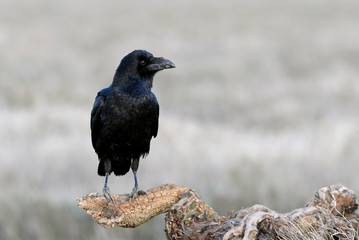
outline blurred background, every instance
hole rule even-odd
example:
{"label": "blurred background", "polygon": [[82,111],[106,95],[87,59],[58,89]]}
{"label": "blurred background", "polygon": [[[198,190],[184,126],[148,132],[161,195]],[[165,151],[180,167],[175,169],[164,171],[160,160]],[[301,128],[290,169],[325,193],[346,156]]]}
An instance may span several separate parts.
{"label": "blurred background", "polygon": [[[157,73],[153,88],[161,105],[159,134],[152,142],[150,155],[140,163],[139,180],[141,189],[147,189],[166,183],[183,185],[197,190],[203,199],[222,215],[259,203],[282,213],[305,205],[319,188],[339,182],[359,192],[359,44],[359,2],[355,0],[327,1],[244,0],[154,1],[90,1],[2,0],[0,6],[0,239],[164,239],[164,214],[135,229],[102,229],[76,205],[76,199],[91,192],[101,192],[104,178],[97,176],[97,157],[91,145],[89,124],[92,105],[97,92],[111,83],[114,72],[123,56],[135,49],[144,49],[173,61],[178,68]],[[133,177],[131,173],[123,177],[110,177],[109,185],[113,193],[129,193],[133,185]]]}

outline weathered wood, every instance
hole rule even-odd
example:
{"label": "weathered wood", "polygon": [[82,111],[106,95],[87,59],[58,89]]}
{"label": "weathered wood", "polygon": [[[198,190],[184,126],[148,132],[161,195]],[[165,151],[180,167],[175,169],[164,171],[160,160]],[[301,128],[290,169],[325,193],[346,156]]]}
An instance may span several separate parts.
{"label": "weathered wood", "polygon": [[97,223],[106,228],[117,226],[128,228],[134,228],[146,222],[155,216],[168,211],[175,203],[179,201],[180,196],[186,191],[188,191],[188,188],[170,184],[166,184],[153,189],[148,190],[146,195],[140,195],[133,200],[128,198],[130,194],[116,195],[112,195],[114,203],[109,203],[102,194],[95,193],[91,193],[84,197],[78,199],[78,206],[85,210]]}
{"label": "weathered wood", "polygon": [[193,190],[184,187],[168,184],[147,191],[147,195],[140,196],[134,200],[127,200],[128,195],[112,195],[116,203],[110,204],[101,194],[91,194],[78,200],[78,204],[102,226],[106,228],[115,226],[128,227],[135,227],[147,221],[158,214],[166,212],[165,221],[165,231],[168,239],[222,239],[226,240],[239,239],[247,240],[254,239],[262,240],[275,239],[314,239],[318,240],[325,239],[358,239],[359,217],[357,200],[354,192],[340,184],[322,188],[315,193],[314,197],[304,208],[300,208],[287,213],[281,214],[261,205],[257,205],[238,211],[228,217],[219,216],[213,209],[200,199],[199,195]]}
{"label": "weathered wood", "polygon": [[297,209],[289,213],[281,214],[271,210],[264,206],[260,205],[256,205],[239,211],[234,214],[228,219],[221,217],[202,201],[197,194],[190,190],[184,194],[179,202],[175,204],[167,214],[165,218],[166,222],[166,233],[168,239],[222,239],[226,240],[237,239],[249,240],[252,239],[320,239],[358,239],[359,215],[356,211],[358,207],[356,197],[354,192],[341,185],[333,185],[321,189],[317,192],[312,200],[303,208]]}

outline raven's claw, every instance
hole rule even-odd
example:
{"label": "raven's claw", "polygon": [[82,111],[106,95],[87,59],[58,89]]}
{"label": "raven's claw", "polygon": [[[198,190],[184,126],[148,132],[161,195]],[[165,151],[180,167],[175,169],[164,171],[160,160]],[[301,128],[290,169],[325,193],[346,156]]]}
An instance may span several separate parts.
{"label": "raven's claw", "polygon": [[103,194],[106,199],[109,203],[114,203],[113,199],[111,195],[110,190],[108,187],[109,186],[105,186],[103,189]]}
{"label": "raven's claw", "polygon": [[138,190],[137,188],[133,188],[132,192],[131,193],[128,197],[128,200],[131,200],[129,199],[133,200],[140,195],[144,195],[148,194],[146,192],[142,190]]}

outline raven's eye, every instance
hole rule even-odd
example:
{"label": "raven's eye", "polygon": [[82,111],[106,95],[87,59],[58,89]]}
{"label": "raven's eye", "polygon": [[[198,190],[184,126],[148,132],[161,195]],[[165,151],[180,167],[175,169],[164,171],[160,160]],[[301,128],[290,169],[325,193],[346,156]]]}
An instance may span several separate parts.
{"label": "raven's eye", "polygon": [[146,65],[146,61],[145,60],[141,60],[139,64],[142,66]]}

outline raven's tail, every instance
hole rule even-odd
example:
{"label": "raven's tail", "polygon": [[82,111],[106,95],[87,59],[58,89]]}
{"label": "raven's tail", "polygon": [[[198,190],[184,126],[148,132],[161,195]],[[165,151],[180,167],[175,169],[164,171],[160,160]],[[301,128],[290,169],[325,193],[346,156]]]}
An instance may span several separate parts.
{"label": "raven's tail", "polygon": [[112,167],[112,171],[113,171],[115,175],[124,175],[129,171],[131,164],[131,159],[120,159],[112,161],[111,160]]}
{"label": "raven's tail", "polygon": [[[116,176],[117,175],[124,175],[129,171],[131,164],[131,159],[120,159],[116,158],[115,160],[111,160],[111,169],[109,173],[114,172]],[[99,163],[98,168],[98,175],[103,176],[105,176],[105,165],[103,160],[102,159]]]}

